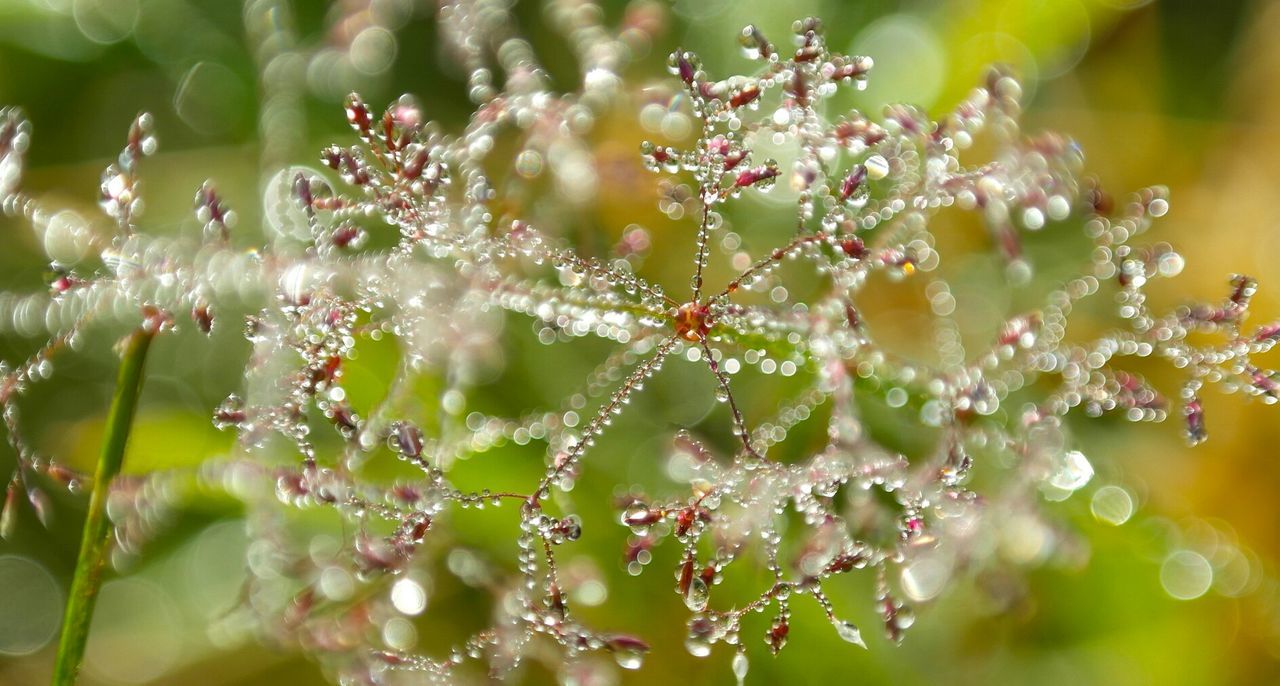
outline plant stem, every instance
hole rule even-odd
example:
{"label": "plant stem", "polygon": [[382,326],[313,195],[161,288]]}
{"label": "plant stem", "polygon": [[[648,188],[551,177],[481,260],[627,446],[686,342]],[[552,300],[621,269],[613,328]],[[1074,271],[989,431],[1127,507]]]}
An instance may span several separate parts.
{"label": "plant stem", "polygon": [[141,389],[145,357],[155,332],[144,326],[137,329],[129,336],[118,376],[117,384],[108,415],[102,450],[96,470],[78,558],[65,612],[52,683],[56,686],[72,686],[76,681],[83,658],[90,624],[109,550],[110,530],[106,509],[110,484],[121,469],[127,442]]}

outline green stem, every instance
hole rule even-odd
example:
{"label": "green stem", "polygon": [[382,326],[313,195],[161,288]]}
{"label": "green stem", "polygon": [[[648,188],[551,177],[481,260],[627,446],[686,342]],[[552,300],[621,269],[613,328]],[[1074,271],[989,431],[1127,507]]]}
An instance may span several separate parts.
{"label": "green stem", "polygon": [[109,412],[102,450],[95,475],[78,558],[66,608],[52,682],[54,686],[71,686],[75,684],[83,658],[91,620],[109,550],[110,526],[106,511],[109,488],[114,478],[121,470],[126,446],[142,385],[145,358],[154,333],[143,326],[130,334],[118,376],[117,385]]}

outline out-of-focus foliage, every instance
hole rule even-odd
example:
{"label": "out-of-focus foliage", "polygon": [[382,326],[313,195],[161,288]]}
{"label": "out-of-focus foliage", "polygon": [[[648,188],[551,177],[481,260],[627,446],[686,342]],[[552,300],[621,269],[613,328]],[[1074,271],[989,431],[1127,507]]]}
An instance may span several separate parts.
{"label": "out-of-focus foliage", "polygon": [[[732,35],[747,22],[781,36],[797,15],[823,15],[831,45],[876,57],[876,76],[856,104],[865,109],[905,99],[937,113],[957,103],[991,61],[1011,62],[1029,84],[1028,127],[1068,132],[1084,145],[1090,170],[1117,191],[1159,182],[1170,187],[1174,205],[1159,235],[1189,256],[1177,290],[1155,291],[1156,298],[1217,298],[1230,271],[1275,277],[1280,235],[1275,189],[1280,186],[1280,45],[1280,6],[1267,3],[1153,3],[1094,0],[912,2],[674,0],[660,38],[628,76],[640,81],[665,79],[665,56],[676,44],[698,51],[717,72],[739,66]],[[757,683],[990,683],[1259,684],[1280,681],[1280,602],[1272,575],[1280,546],[1280,463],[1275,459],[1280,423],[1261,406],[1214,394],[1205,396],[1214,438],[1196,449],[1185,449],[1175,426],[1095,421],[1074,428],[1100,471],[1094,487],[1058,506],[1088,542],[1078,566],[1039,569],[1023,579],[967,579],[925,611],[904,646],[875,641],[869,651],[852,651],[818,621],[798,622],[791,646],[774,660],[752,660],[750,680]],[[165,0],[7,0],[0,3],[0,102],[22,105],[37,128],[26,185],[91,214],[100,168],[119,149],[118,134],[140,109],[153,112],[164,138],[163,151],[147,163],[148,229],[177,231],[189,221],[191,190],[213,177],[249,228],[262,223],[258,76],[238,2]],[[173,526],[104,591],[89,648],[85,683],[308,684],[321,678],[310,663],[208,628],[237,602],[246,545],[236,504],[218,494],[197,495]],[[417,92],[431,117],[459,127],[468,112],[465,79],[441,63],[429,10],[390,1],[395,42],[373,44],[365,61],[305,72],[305,136],[272,154],[310,164],[320,147],[350,135],[337,102],[353,86],[373,103]],[[189,331],[156,346],[126,467],[130,473],[199,462],[229,451],[232,439],[211,427],[208,410],[236,388],[247,345],[234,327],[223,327],[207,345]],[[52,663],[51,644],[74,559],[84,500],[57,493],[49,531],[23,510],[15,538],[0,545],[0,684],[41,683]],[[656,656],[623,683],[732,683],[727,651],[699,661],[682,650],[686,612],[662,570],[676,566],[675,551],[659,552],[653,573],[627,578],[620,555],[623,531],[593,531],[578,543],[606,568],[608,602],[580,610],[592,620],[625,627],[650,639]],[[651,227],[654,265],[670,257],[672,279],[685,273],[682,227],[656,212],[657,185],[639,168],[638,143],[646,134],[633,113],[620,113],[595,131],[597,155],[614,163],[573,227],[584,242],[613,243],[632,222]],[[99,331],[80,353],[58,360],[55,377],[28,396],[22,409],[33,442],[87,470],[95,457],[116,360],[110,349],[118,332]],[[599,469],[597,521],[611,520],[610,485],[648,479],[637,456],[663,453],[653,435],[711,411],[711,392],[693,381],[666,377],[653,384],[647,420],[620,422],[610,445],[635,453]],[[593,356],[550,352],[522,330],[491,354],[508,359],[509,373],[484,398],[508,414],[554,404],[590,371]],[[12,231],[0,256],[0,286],[30,290],[47,282],[31,233]],[[417,627],[421,636],[485,610],[465,587],[439,588]],[[372,398],[391,373],[394,351],[370,345],[345,371],[348,393]],[[1174,600],[1183,549],[1218,563],[1212,591],[1193,601]],[[556,77],[566,78],[536,3],[520,1],[515,12]],[[1139,509],[1122,527],[1104,522],[1116,502],[1092,494],[1109,482],[1127,489]],[[477,538],[513,525],[512,508],[470,514]],[[303,35],[326,26],[322,3],[297,2],[294,12]],[[541,472],[511,448],[492,459],[526,481]],[[13,336],[0,341],[3,359],[21,360],[37,342]],[[1253,306],[1265,322],[1279,313],[1276,288],[1263,288]],[[870,591],[854,583],[833,599],[855,609]],[[1145,372],[1172,394],[1175,377],[1154,365]],[[622,3],[606,2],[606,15],[621,17]],[[8,473],[13,456],[0,452],[0,473]],[[532,681],[554,679],[534,668]],[[496,542],[494,556],[512,556]]]}

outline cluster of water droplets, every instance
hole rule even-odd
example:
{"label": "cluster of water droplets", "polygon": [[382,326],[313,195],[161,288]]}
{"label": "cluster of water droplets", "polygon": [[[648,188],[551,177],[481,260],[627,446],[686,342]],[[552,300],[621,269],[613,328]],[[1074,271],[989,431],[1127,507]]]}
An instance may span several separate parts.
{"label": "cluster of water droplets", "polygon": [[[632,574],[649,564],[652,547],[671,536],[685,549],[675,573],[677,593],[692,612],[685,645],[693,656],[706,656],[715,642],[737,645],[740,616],[772,607],[777,614],[764,640],[775,653],[787,642],[791,598],[808,594],[823,608],[842,639],[866,647],[858,627],[838,617],[821,587],[839,574],[870,568],[877,574],[875,600],[888,638],[899,642],[916,617],[903,599],[925,603],[940,594],[961,565],[1040,562],[1079,549],[1033,505],[1037,496],[1058,501],[1089,485],[1096,472],[1088,456],[1072,447],[1059,418],[1077,406],[1090,416],[1116,412],[1133,421],[1161,421],[1168,416],[1166,400],[1140,376],[1111,365],[1123,357],[1165,356],[1193,372],[1182,397],[1189,441],[1204,440],[1204,418],[1196,392],[1206,379],[1271,400],[1278,389],[1273,374],[1248,362],[1280,337],[1274,324],[1242,336],[1237,326],[1255,286],[1239,276],[1231,300],[1221,308],[1198,305],[1160,318],[1146,312],[1144,287],[1151,278],[1176,276],[1184,262],[1168,245],[1131,245],[1169,206],[1164,188],[1145,189],[1117,212],[1104,192],[1080,177],[1083,157],[1077,145],[1055,133],[1024,137],[1018,122],[1022,90],[1014,76],[997,68],[953,113],[936,121],[910,106],[889,106],[879,121],[855,111],[833,123],[817,115],[815,105],[849,78],[860,84],[872,62],[827,53],[816,20],[797,21],[795,56],[787,58],[753,26],[742,31],[745,54],[766,64],[758,75],[712,80],[694,54],[678,49],[669,60],[670,72],[683,82],[693,116],[704,124],[700,139],[686,150],[646,141],[640,151],[650,172],[692,176],[697,188],[666,183],[664,212],[674,219],[701,215],[691,301],[669,311],[675,335],[689,343],[689,361],[704,360],[717,380],[716,399],[730,405],[741,450],[718,460],[689,435],[678,436],[669,473],[693,491],[687,499],[652,500],[635,494],[622,509],[621,523],[632,531],[626,557]],[[979,212],[1007,266],[1009,283],[1023,285],[1033,276],[1020,237],[1084,215],[1086,234],[1096,242],[1095,271],[1050,293],[1044,309],[1009,317],[988,349],[968,354],[948,324],[957,306],[947,282],[935,277],[926,288],[939,325],[940,367],[905,362],[881,349],[866,330],[855,302],[869,275],[878,271],[897,281],[938,268],[929,217],[943,207]],[[797,238],[755,260],[743,259],[735,234],[719,242],[740,272],[719,294],[704,293],[703,272],[725,223],[719,206],[751,187],[764,194],[789,172],[773,160],[752,162],[761,141],[800,148],[789,176],[797,210]],[[794,364],[813,376],[812,386],[749,432],[719,361],[754,337],[772,337],[799,354]],[[939,429],[932,453],[913,460],[877,444],[864,432],[855,394],[878,393],[889,407],[918,412],[920,425]],[[1102,278],[1119,281],[1117,316],[1133,325],[1082,345],[1064,343],[1068,315],[1074,302],[1097,293]],[[713,588],[743,555],[768,562],[776,582],[744,606],[734,597],[730,610],[716,611]],[[793,464],[774,463],[766,454],[823,405],[829,405],[830,443],[824,451]],[[833,281],[831,295],[817,301],[795,301],[777,274],[792,259],[806,262]],[[990,423],[1008,397],[1043,375],[1058,376],[1062,384],[1007,426]],[[977,453],[992,454],[1010,474],[1004,492],[980,496],[967,487]],[[1027,531],[990,559],[970,559],[985,531],[1012,515]],[[995,159],[965,167],[959,158],[985,130],[996,144]],[[1226,331],[1226,343],[1198,350],[1181,342],[1193,331]],[[766,292],[777,306],[747,310],[731,304],[736,292]],[[809,533],[799,534],[780,535],[789,509],[803,514]],[[770,88],[783,91],[777,110],[758,112]],[[735,675],[745,671],[745,654],[734,659]],[[867,495],[871,490],[887,493],[894,505]]]}

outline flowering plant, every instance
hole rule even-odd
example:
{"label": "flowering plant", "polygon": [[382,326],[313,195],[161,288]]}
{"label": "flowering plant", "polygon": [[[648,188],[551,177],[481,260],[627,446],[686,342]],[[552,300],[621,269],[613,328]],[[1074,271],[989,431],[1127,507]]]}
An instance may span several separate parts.
{"label": "flowering plant", "polygon": [[[331,145],[320,153],[325,172],[281,166],[265,189],[271,244],[253,252],[234,247],[237,214],[211,181],[194,195],[200,238],[156,238],[143,230],[141,178],[157,143],[149,115],[134,120],[119,158],[102,173],[99,204],[115,228],[106,232],[24,193],[19,182],[32,128],[17,109],[0,111],[0,206],[41,235],[55,276],[47,293],[5,296],[0,319],[49,338],[34,356],[3,369],[0,404],[19,465],[8,485],[4,521],[26,500],[42,517],[50,507],[35,475],[76,488],[92,483],[91,509],[60,653],[59,678],[73,679],[109,537],[118,557],[139,551],[180,503],[190,469],[118,477],[147,349],[155,337],[189,326],[209,335],[249,303],[244,332],[251,345],[240,390],[211,411],[215,425],[236,435],[231,453],[195,468],[198,484],[225,489],[246,503],[252,541],[242,607],[261,635],[312,651],[342,683],[381,683],[407,672],[451,682],[477,662],[496,678],[538,658],[573,676],[588,652],[609,652],[624,669],[641,667],[645,638],[579,619],[600,581],[561,561],[586,530],[620,523],[630,531],[623,554],[628,573],[642,573],[664,541],[679,548],[673,587],[690,612],[684,646],[698,657],[726,643],[739,681],[748,675],[748,617],[767,612],[764,644],[776,654],[789,640],[794,602],[815,602],[841,639],[866,648],[863,632],[827,592],[853,574],[872,578],[871,602],[888,639],[899,643],[917,616],[910,605],[934,599],[958,571],[1070,552],[1073,538],[1064,530],[1030,554],[998,549],[994,539],[1006,524],[1052,531],[1040,500],[1063,500],[1090,482],[1095,470],[1063,424],[1071,412],[1157,422],[1174,413],[1192,445],[1207,435],[1199,394],[1208,383],[1276,402],[1280,378],[1253,360],[1280,340],[1280,324],[1244,327],[1255,281],[1235,275],[1223,301],[1152,312],[1145,287],[1181,272],[1184,259],[1167,244],[1139,242],[1169,207],[1165,188],[1147,188],[1117,202],[1083,172],[1082,150],[1062,135],[1022,132],[1020,82],[999,67],[950,112],[936,119],[907,104],[873,114],[835,108],[842,91],[873,78],[873,59],[830,51],[816,18],[795,22],[792,46],[779,46],[749,25],[739,37],[753,72],[718,79],[686,50],[671,54],[670,69],[695,134],[686,141],[646,141],[638,154],[659,178],[657,206],[685,228],[692,255],[688,284],[662,286],[645,258],[657,237],[633,224],[609,250],[589,250],[555,225],[564,208],[543,209],[546,176],[569,198],[594,181],[588,131],[625,96],[622,67],[646,29],[639,19],[613,36],[586,4],[557,2],[552,11],[580,62],[581,89],[557,93],[528,43],[509,32],[507,3],[478,0],[441,6],[441,32],[468,72],[475,110],[461,132],[448,132],[406,95],[379,113],[353,93],[344,111],[359,143]],[[112,320],[133,323],[99,473],[91,480],[24,441],[17,401],[87,329]],[[614,417],[625,416],[651,379],[670,367],[705,376],[723,410],[671,430],[662,484],[617,491],[613,523],[589,518],[574,488],[596,462],[616,459],[603,444]],[[1033,235],[1081,229],[1091,247],[1089,264],[995,327],[975,335],[944,262],[943,214],[974,216],[985,229],[1011,289],[1031,283],[1033,263],[1023,245]],[[542,345],[596,336],[614,349],[560,406],[505,416],[475,401],[504,326],[531,321]],[[461,583],[492,595],[492,620],[436,655],[416,651],[413,618],[425,610],[437,559]],[[882,341],[875,302],[916,283],[928,304],[928,354],[917,355]],[[545,445],[538,476],[521,487],[467,486],[454,473],[503,445]],[[467,510],[507,505],[514,560],[489,560],[458,544]],[[353,399],[344,378],[362,348],[394,340],[399,358],[381,397]],[[783,241],[771,243],[734,231],[732,207],[773,194],[793,208]],[[1118,327],[1078,339],[1068,336],[1073,308],[1104,296],[1114,298]],[[1165,359],[1187,377],[1172,401],[1120,363],[1136,358]],[[315,551],[316,512],[336,513],[342,534],[336,550]],[[724,582],[739,571],[766,580],[744,596]],[[792,393],[780,403],[744,402],[744,394],[779,396],[778,386]],[[1133,505],[1121,491],[1110,496],[1123,521]],[[911,442],[884,435],[886,415]]]}

